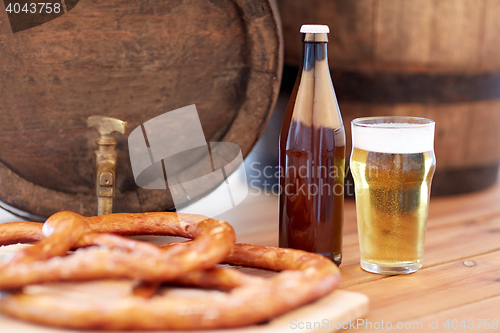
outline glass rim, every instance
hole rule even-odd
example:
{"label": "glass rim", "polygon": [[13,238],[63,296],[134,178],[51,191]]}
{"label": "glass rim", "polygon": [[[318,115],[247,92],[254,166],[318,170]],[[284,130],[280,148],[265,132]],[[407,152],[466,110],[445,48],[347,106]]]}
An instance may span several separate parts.
{"label": "glass rim", "polygon": [[[372,116],[370,117],[363,117],[357,118],[351,121],[351,124],[354,126],[368,128],[398,129],[405,128],[422,128],[434,125],[436,123],[431,119],[421,117],[405,116]],[[379,124],[383,124],[388,123],[402,124],[399,126],[382,126],[378,127],[372,125]],[[385,120],[394,120],[392,121],[383,121]]]}

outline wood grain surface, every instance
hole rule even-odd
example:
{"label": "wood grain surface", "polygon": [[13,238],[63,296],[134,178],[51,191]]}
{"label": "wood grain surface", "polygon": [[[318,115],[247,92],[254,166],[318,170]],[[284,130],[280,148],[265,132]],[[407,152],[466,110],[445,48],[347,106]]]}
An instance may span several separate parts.
{"label": "wood grain surface", "polygon": [[[342,290],[337,290],[314,302],[305,305],[267,322],[246,327],[231,329],[231,332],[252,333],[269,333],[290,331],[308,333],[325,331],[325,327],[329,331],[335,331],[344,324],[362,317],[368,312],[368,299],[364,294]],[[101,297],[112,299],[116,298],[119,303],[119,296],[132,290],[135,281],[94,281],[81,283],[57,283],[34,287],[35,293],[41,292],[45,294],[65,295],[74,302],[84,302]],[[2,333],[17,333],[74,332],[74,330],[54,329],[13,319],[0,314],[0,327]],[[249,274],[268,277],[278,273],[251,268],[238,267],[237,269]],[[0,260],[6,255],[31,245],[12,245],[0,247]],[[184,288],[175,290],[176,294],[184,294],[188,297],[193,297],[193,293],[197,293],[201,297],[205,293],[214,292],[205,290]],[[222,333],[228,330],[211,330],[205,332]]]}
{"label": "wood grain surface", "polygon": [[[357,236],[355,205],[354,200],[346,200],[344,230],[343,262],[340,268],[342,275],[341,290],[365,293],[370,299],[370,310],[364,319],[372,322],[389,321],[395,325],[399,322],[420,322],[424,325],[438,320],[441,332],[445,330],[443,326],[447,320],[491,319],[500,320],[500,281],[498,273],[498,265],[500,261],[500,205],[500,183],[492,187],[476,193],[431,199],[423,267],[415,274],[400,276],[390,276],[368,273],[362,270],[359,265],[359,250]],[[246,200],[234,209],[219,216],[232,224],[236,231],[238,241],[255,244],[276,246],[278,242],[278,199],[273,196],[257,195],[250,193]],[[474,329],[458,328],[458,332],[494,332],[491,328],[479,327],[476,321]],[[158,243],[173,240],[156,238],[140,238]],[[420,330],[400,330],[404,332],[427,331],[425,326]],[[370,331],[361,328],[352,331]]]}
{"label": "wood grain surface", "polygon": [[[345,207],[343,259],[340,269],[342,274],[341,289],[364,293],[370,298],[370,310],[365,320],[373,322],[389,321],[395,327],[398,322],[421,322],[423,326],[421,330],[401,329],[402,332],[430,331],[427,326],[430,321],[438,321],[440,329],[434,331],[448,331],[443,325],[449,320],[457,319],[460,323],[465,319],[497,319],[500,323],[500,281],[498,273],[498,265],[500,261],[500,183],[476,193],[436,198],[431,199],[427,232],[424,253],[424,263],[422,269],[411,275],[389,276],[369,273],[362,270],[359,265],[359,253],[354,200],[347,200]],[[225,214],[223,218],[231,222],[237,231],[238,241],[270,245],[278,245],[278,202],[276,197],[249,197],[246,203]],[[449,331],[469,332],[493,332],[492,328],[479,327],[476,320],[474,329],[459,329]],[[356,332],[373,331],[363,327],[351,330]]]}
{"label": "wood grain surface", "polygon": [[496,0],[362,0],[354,1],[332,0],[311,0],[306,2],[298,0],[277,0],[283,23],[283,32],[285,43],[285,62],[298,65],[301,58],[301,39],[296,37],[301,24],[329,24],[331,31],[330,35],[329,62],[335,68],[413,68],[418,68],[433,71],[460,70],[464,69],[477,70],[498,69],[500,65],[500,51],[498,47],[500,24],[496,18],[500,12],[500,1]]}
{"label": "wood grain surface", "polygon": [[[432,190],[432,195],[444,195],[462,193],[483,189],[493,184],[496,180],[500,161],[500,78],[500,26],[497,18],[500,11],[500,0],[367,0],[352,1],[332,0],[278,0],[282,17],[285,46],[285,62],[296,67],[301,59],[301,42],[299,30],[301,24],[329,24],[330,30],[328,47],[329,63],[346,130],[346,137],[350,137],[350,123],[354,118],[366,116],[418,116],[436,120],[435,151],[438,165]],[[347,151],[350,151],[350,140],[347,140]]]}
{"label": "wood grain surface", "polygon": [[[289,332],[311,333],[316,332],[325,332],[325,326],[330,332],[337,331],[334,324],[339,322],[338,327],[344,323],[348,323],[357,319],[365,315],[368,310],[368,298],[362,294],[343,290],[339,290],[313,303],[306,305],[272,320],[266,323],[240,328],[231,329],[230,332],[241,333],[266,333]],[[2,333],[65,333],[78,332],[74,330],[56,329],[31,324],[6,317],[0,314],[0,324],[2,328]],[[101,288],[95,288],[95,292],[109,292],[109,288],[113,288],[113,285],[108,283]],[[208,330],[203,331],[189,331],[195,333],[209,332],[214,333],[227,333],[228,330]],[[76,288],[66,287],[66,291],[70,292],[74,294],[80,292]],[[167,331],[171,333],[179,333],[187,331]],[[308,322],[313,329],[305,328]],[[331,331],[329,327],[333,328]]]}
{"label": "wood grain surface", "polygon": [[[96,211],[93,159],[98,133],[87,128],[86,119],[93,114],[118,118],[128,122],[126,135],[117,135],[118,165],[117,194],[114,207],[116,212],[158,211],[173,208],[173,202],[169,192],[164,190],[155,191],[138,189],[133,178],[128,155],[127,136],[134,129],[151,118],[187,105],[196,104],[207,142],[227,141],[237,144],[245,157],[261,134],[273,108],[279,89],[282,66],[281,28],[273,0],[169,1],[81,0],[74,9],[58,18],[33,28],[13,34],[6,15],[0,15],[0,76],[0,195],[0,199],[14,207],[36,215],[48,216],[64,208],[88,215],[94,215]],[[206,184],[206,193],[219,184]],[[186,167],[197,165],[195,161],[186,161]]]}

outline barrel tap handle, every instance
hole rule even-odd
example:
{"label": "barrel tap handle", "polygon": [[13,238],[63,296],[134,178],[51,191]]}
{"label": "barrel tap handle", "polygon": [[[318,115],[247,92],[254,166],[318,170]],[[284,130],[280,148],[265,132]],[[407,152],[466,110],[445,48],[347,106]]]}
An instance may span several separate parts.
{"label": "barrel tap handle", "polygon": [[113,209],[113,198],[115,194],[116,184],[116,175],[117,155],[116,148],[117,142],[113,134],[114,132],[125,133],[127,122],[118,119],[102,116],[91,116],[87,118],[87,124],[89,128],[95,127],[100,135],[99,139],[96,141],[97,149],[95,152],[96,168],[96,191],[98,203],[98,215],[111,214]]}

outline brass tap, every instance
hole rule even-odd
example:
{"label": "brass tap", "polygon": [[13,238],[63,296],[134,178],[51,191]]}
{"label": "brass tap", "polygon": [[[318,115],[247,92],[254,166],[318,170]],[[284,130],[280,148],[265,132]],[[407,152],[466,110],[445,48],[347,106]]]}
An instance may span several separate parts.
{"label": "brass tap", "polygon": [[116,182],[116,173],[117,155],[116,148],[117,142],[113,135],[114,132],[125,133],[127,122],[113,118],[101,116],[90,116],[87,120],[87,124],[89,128],[94,127],[98,130],[100,137],[96,142],[98,148],[95,152],[96,162],[96,191],[98,202],[98,215],[112,214],[113,198],[115,194]]}

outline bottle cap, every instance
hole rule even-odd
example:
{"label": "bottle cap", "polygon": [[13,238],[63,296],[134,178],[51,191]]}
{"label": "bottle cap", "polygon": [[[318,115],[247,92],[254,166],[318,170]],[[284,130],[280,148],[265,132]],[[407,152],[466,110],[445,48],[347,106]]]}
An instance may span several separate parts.
{"label": "bottle cap", "polygon": [[302,25],[300,31],[300,33],[329,33],[330,31],[328,26],[326,25]]}

